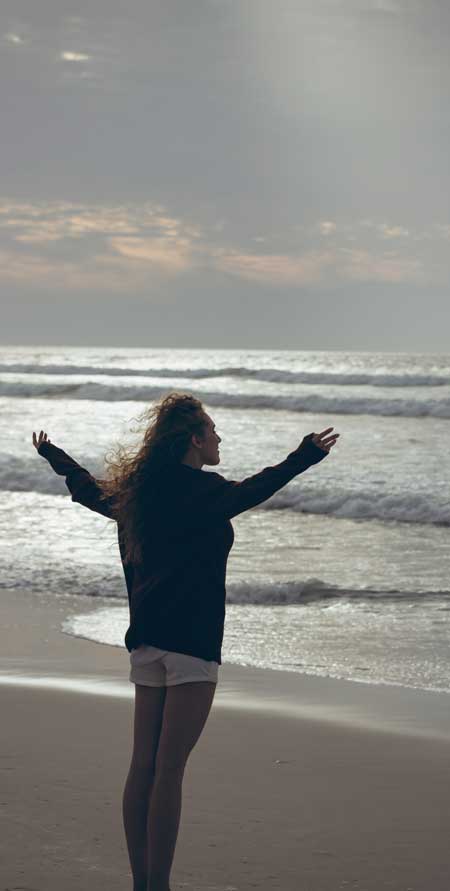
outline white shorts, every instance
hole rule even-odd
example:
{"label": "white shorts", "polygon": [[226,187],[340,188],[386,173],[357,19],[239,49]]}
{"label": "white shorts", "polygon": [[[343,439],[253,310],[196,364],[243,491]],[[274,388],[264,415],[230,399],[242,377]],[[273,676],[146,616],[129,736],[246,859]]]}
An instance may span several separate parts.
{"label": "white shorts", "polygon": [[178,652],[165,651],[151,645],[143,644],[130,651],[130,671],[129,680],[134,683],[149,686],[170,686],[188,682],[207,681],[218,683],[218,663]]}

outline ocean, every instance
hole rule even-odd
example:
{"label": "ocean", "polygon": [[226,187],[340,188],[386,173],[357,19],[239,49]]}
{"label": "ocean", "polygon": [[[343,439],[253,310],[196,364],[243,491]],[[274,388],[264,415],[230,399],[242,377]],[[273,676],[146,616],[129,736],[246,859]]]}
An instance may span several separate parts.
{"label": "ocean", "polygon": [[[63,478],[57,476],[32,445],[32,432],[41,430],[98,478],[105,475],[104,456],[116,445],[136,442],[140,437],[137,416],[161,396],[173,390],[192,393],[201,399],[221,435],[221,463],[213,469],[232,479],[241,479],[283,459],[308,434],[333,426],[341,438],[325,460],[301,474],[261,506],[234,518],[235,542],[229,558],[223,662],[373,683],[450,692],[450,447],[450,355],[330,351],[208,350],[41,346],[0,346],[0,398],[3,423],[0,432],[0,587],[28,589],[33,597],[46,594],[79,597],[80,611],[61,625],[62,632],[119,647],[128,626],[128,603],[114,522],[72,503]],[[86,596],[97,608],[86,610]]]}

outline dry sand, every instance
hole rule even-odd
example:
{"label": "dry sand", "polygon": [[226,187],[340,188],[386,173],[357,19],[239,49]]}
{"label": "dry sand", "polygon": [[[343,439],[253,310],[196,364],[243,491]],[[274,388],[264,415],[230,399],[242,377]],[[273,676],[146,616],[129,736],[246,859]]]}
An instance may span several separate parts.
{"label": "dry sand", "polygon": [[[276,891],[355,891],[448,891],[450,884],[448,833],[450,825],[449,695],[362,684],[222,664],[216,698],[204,732],[189,759],[184,778],[181,823],[171,879],[172,891]],[[121,815],[121,798],[131,753],[134,686],[128,681],[129,659],[126,649],[91,643],[60,632],[60,624],[67,615],[97,607],[90,598],[47,598],[19,590],[2,592],[0,678],[2,724],[0,761],[2,829],[1,833],[0,891],[131,891],[132,885]]]}

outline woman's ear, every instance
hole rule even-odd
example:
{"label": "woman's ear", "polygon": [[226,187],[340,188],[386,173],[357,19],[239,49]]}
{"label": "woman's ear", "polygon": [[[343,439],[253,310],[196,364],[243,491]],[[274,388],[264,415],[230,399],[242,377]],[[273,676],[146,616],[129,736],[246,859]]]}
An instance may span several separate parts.
{"label": "woman's ear", "polygon": [[202,441],[200,437],[196,434],[192,434],[191,439],[191,444],[195,447],[200,448],[202,445]]}

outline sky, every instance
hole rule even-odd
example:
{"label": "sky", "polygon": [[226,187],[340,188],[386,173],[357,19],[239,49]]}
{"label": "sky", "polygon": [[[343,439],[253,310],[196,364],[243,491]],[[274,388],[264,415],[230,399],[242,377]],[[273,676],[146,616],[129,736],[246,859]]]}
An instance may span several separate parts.
{"label": "sky", "polygon": [[0,83],[2,134],[0,149],[0,343],[230,348],[313,349],[448,352],[450,328],[450,6],[446,0],[127,0],[127,4],[114,0],[3,0],[0,15]]}

